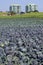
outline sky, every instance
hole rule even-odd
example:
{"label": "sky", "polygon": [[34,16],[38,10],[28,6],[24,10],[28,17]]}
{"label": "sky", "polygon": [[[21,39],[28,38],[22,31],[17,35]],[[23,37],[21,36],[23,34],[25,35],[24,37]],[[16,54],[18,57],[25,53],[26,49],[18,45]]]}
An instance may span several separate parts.
{"label": "sky", "polygon": [[25,11],[25,6],[28,4],[36,4],[37,6],[38,11],[43,12],[43,0],[0,0],[0,11],[9,11],[9,6],[12,4],[20,4],[21,6],[21,10],[24,11]]}

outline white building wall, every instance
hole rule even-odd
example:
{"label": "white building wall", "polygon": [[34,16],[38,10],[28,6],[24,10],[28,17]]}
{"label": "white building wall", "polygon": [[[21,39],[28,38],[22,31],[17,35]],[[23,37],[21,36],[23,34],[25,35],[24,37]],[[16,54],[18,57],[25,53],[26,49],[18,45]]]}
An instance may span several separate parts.
{"label": "white building wall", "polygon": [[32,11],[38,10],[37,9],[37,5],[31,5],[32,9]]}

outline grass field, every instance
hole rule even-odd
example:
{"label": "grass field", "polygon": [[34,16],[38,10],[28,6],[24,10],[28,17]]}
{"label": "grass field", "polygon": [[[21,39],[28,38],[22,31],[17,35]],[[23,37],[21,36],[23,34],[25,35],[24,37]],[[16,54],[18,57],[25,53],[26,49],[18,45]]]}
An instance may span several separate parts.
{"label": "grass field", "polygon": [[0,18],[6,18],[4,19],[9,18],[43,18],[43,12],[32,12],[30,13],[20,14],[16,14],[12,16],[8,16],[7,13],[0,13]]}

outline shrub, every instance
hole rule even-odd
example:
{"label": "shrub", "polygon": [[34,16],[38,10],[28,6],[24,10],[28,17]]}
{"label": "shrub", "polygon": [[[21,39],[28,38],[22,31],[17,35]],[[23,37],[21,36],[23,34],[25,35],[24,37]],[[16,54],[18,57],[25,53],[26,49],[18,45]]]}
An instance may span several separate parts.
{"label": "shrub", "polygon": [[13,11],[9,13],[12,15],[17,14],[15,13]]}

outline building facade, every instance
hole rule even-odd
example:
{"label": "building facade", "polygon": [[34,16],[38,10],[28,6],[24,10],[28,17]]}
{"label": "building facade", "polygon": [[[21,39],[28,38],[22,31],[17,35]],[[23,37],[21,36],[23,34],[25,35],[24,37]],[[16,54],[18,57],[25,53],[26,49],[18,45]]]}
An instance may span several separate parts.
{"label": "building facade", "polygon": [[19,14],[21,11],[21,6],[18,4],[14,4],[10,6],[10,12],[15,12],[13,13]]}
{"label": "building facade", "polygon": [[27,4],[25,9],[27,9],[24,11],[28,12],[31,12],[37,10],[37,5],[33,4],[29,4],[28,6]]}

